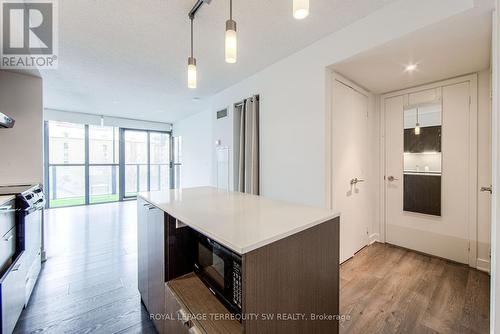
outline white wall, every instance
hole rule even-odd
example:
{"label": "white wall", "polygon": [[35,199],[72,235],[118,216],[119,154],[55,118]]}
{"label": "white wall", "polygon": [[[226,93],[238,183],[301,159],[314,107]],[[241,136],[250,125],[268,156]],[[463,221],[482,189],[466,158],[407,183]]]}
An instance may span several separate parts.
{"label": "white wall", "polygon": [[0,112],[5,114],[15,119],[14,129],[0,129],[0,184],[4,185],[11,184],[26,184],[43,183],[43,113],[42,90],[42,79],[36,77],[0,71]]}
{"label": "white wall", "polygon": [[445,0],[437,2],[430,0],[403,0],[389,5],[340,31],[335,33],[280,61],[239,83],[211,97],[210,106],[212,113],[223,108],[229,107],[229,117],[226,122],[217,123],[214,129],[214,139],[222,139],[224,144],[232,147],[233,139],[232,115],[234,103],[254,94],[260,94],[261,126],[261,194],[268,197],[319,206],[326,206],[325,187],[326,174],[325,165],[325,117],[328,98],[324,84],[330,80],[328,66],[342,60],[465,10],[469,9],[475,4],[469,0]]}
{"label": "white wall", "polygon": [[199,186],[214,185],[214,161],[213,163],[215,148],[212,133],[213,124],[215,116],[210,110],[193,115],[193,116],[182,120],[174,124],[174,136],[182,136],[182,158],[181,181],[181,187],[192,187]]}

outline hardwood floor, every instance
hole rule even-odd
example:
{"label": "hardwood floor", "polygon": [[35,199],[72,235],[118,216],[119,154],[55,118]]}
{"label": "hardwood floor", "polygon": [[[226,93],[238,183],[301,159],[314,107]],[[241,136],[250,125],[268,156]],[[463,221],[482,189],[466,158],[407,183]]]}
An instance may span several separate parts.
{"label": "hardwood floor", "polygon": [[136,201],[128,202],[46,210],[46,247],[48,259],[43,265],[41,274],[28,306],[23,312],[14,333],[156,333],[140,300],[137,284]]}
{"label": "hardwood floor", "polygon": [[[46,210],[46,247],[49,260],[44,264],[40,277],[28,306],[23,312],[14,333],[156,333],[140,300],[137,283],[136,201],[129,202]],[[341,322],[340,333],[489,333],[489,275],[464,266],[388,245],[376,244],[364,249],[341,266],[341,313],[351,318]]]}
{"label": "hardwood floor", "polygon": [[362,250],[341,266],[341,291],[340,295],[341,313],[351,318],[341,322],[340,333],[489,333],[489,275],[466,266],[392,246],[377,243]]}

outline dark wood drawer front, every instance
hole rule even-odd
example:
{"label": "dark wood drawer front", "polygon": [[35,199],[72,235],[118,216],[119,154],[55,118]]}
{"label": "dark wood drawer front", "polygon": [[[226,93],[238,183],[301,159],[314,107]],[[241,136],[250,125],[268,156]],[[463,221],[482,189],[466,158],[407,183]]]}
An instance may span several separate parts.
{"label": "dark wood drawer front", "polygon": [[175,319],[166,320],[164,325],[165,333],[188,334],[189,332],[189,325],[185,324],[181,321],[177,319],[182,312],[181,307],[179,303],[174,295],[168,286],[166,289],[166,314],[170,316],[170,317]]}

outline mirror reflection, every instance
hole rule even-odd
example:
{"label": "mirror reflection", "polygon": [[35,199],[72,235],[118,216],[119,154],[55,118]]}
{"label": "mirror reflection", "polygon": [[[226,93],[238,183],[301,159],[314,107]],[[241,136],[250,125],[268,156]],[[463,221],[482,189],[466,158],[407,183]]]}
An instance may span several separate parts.
{"label": "mirror reflection", "polygon": [[409,106],[404,111],[404,211],[440,216],[441,214],[441,165],[442,161],[441,146],[442,114],[442,110],[441,103],[434,103],[430,104]]}

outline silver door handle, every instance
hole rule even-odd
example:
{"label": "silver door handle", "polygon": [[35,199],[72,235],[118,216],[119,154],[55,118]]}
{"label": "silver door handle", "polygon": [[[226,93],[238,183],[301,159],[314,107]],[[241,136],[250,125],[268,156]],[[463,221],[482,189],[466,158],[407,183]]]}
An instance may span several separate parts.
{"label": "silver door handle", "polygon": [[12,234],[6,238],[4,238],[4,241],[8,241],[7,242],[11,240],[12,239],[14,235]]}
{"label": "silver door handle", "polygon": [[400,179],[393,177],[395,176],[388,176],[388,181],[392,182],[398,180]]}
{"label": "silver door handle", "polygon": [[490,187],[481,187],[480,190],[482,192],[490,192],[488,193],[492,194],[492,186],[488,186]]}
{"label": "silver door handle", "polygon": [[351,179],[350,184],[353,185],[354,185],[358,183],[366,181],[364,179],[354,178],[355,179]]}

